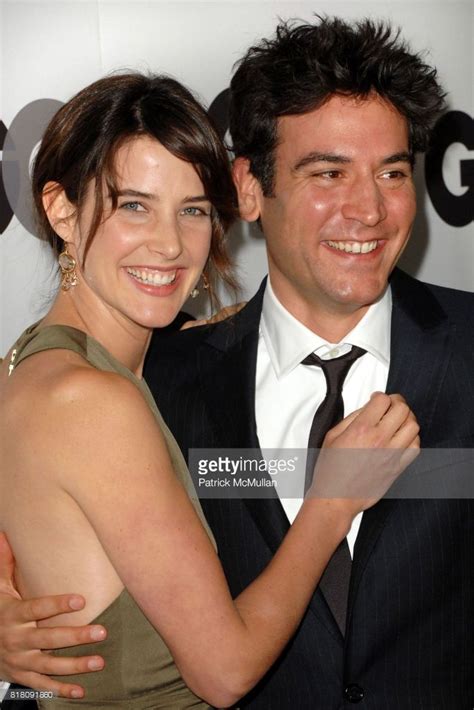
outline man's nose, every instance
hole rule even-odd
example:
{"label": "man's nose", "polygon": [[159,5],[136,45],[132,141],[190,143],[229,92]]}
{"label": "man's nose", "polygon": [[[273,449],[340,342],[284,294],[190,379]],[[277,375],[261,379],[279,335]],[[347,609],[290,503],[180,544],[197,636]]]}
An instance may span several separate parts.
{"label": "man's nose", "polygon": [[342,213],[345,218],[357,221],[367,226],[371,227],[375,226],[386,218],[387,212],[383,193],[380,188],[375,179],[371,177],[356,180],[348,189],[345,202],[342,208]]}

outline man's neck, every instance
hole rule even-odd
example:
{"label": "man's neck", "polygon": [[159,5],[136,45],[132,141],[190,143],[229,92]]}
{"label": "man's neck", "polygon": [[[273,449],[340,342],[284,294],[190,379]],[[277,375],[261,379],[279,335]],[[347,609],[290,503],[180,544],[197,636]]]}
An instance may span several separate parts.
{"label": "man's neck", "polygon": [[339,343],[360,322],[370,307],[369,305],[345,311],[344,309],[330,309],[324,308],[319,304],[309,304],[305,302],[295,302],[280,298],[278,293],[274,294],[284,308],[295,318],[307,328],[312,331],[321,338],[330,343]]}
{"label": "man's neck", "polygon": [[354,313],[348,314],[333,314],[319,313],[301,317],[298,313],[293,312],[288,308],[289,312],[309,329],[329,343],[338,343],[342,341],[348,333],[350,333],[361,320],[370,306],[366,306],[363,310],[361,309]]}
{"label": "man's neck", "polygon": [[292,287],[278,279],[272,280],[270,272],[269,277],[269,283],[274,295],[281,305],[298,321],[321,338],[330,343],[339,343],[347,334],[353,330],[366,314],[373,303],[364,304],[336,302],[328,297],[323,293],[319,293],[315,290],[308,293],[296,292]]}

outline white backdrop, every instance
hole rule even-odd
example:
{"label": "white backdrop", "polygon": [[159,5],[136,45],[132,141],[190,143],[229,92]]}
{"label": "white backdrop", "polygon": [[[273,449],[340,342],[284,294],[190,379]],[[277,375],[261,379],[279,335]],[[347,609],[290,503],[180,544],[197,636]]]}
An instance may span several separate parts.
{"label": "white backdrop", "polygon": [[[449,109],[466,114],[467,130],[461,139],[453,138],[442,163],[443,182],[448,196],[459,197],[471,190],[474,199],[474,123],[467,118],[474,115],[474,3],[470,1],[395,0],[374,2],[353,1],[287,2],[218,0],[214,2],[110,1],[45,1],[0,0],[0,74],[0,145],[3,149],[3,183],[8,172],[9,194],[5,197],[0,179],[0,357],[23,329],[42,314],[55,290],[53,270],[47,250],[24,225],[24,206],[15,203],[14,193],[22,179],[15,174],[20,153],[27,163],[34,145],[38,140],[41,120],[29,104],[46,98],[64,102],[88,83],[116,69],[136,69],[170,73],[195,90],[208,105],[229,83],[233,64],[254,41],[273,32],[278,17],[310,19],[313,12],[336,14],[349,18],[367,16],[388,18],[398,25],[415,50],[427,49],[427,61],[436,65],[449,95]],[[474,229],[472,210],[462,226],[453,226],[440,217],[425,189],[423,162],[418,163],[416,176],[419,198],[419,212],[412,239],[401,264],[411,274],[435,283],[474,291]],[[257,229],[238,228],[230,235],[246,298],[255,290],[266,269],[264,243]],[[24,139],[15,149],[4,139],[5,129],[11,130],[14,124]]]}

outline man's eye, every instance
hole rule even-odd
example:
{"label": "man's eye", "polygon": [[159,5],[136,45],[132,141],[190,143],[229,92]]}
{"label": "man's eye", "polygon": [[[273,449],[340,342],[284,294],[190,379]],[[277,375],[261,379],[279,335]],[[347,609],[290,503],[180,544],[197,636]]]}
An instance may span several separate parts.
{"label": "man's eye", "polygon": [[321,171],[313,173],[312,173],[311,177],[318,177],[328,179],[330,180],[339,178],[341,176],[341,172],[338,170],[324,170],[326,171]]}
{"label": "man's eye", "polygon": [[400,170],[390,170],[382,174],[383,179],[393,180],[400,179],[406,177],[406,173],[404,171]]}

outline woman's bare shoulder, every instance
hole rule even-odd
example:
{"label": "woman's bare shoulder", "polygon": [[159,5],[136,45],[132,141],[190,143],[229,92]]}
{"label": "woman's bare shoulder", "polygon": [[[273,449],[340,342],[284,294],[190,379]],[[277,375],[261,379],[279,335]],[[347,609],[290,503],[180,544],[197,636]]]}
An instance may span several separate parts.
{"label": "woman's bare shoulder", "polygon": [[58,426],[70,436],[76,435],[91,436],[97,426],[103,432],[106,428],[110,429],[122,421],[132,424],[135,418],[148,418],[152,415],[141,393],[136,385],[118,373],[99,370],[79,355],[71,351],[58,349],[35,354],[23,361],[13,372],[4,388],[5,400],[13,424],[21,420],[23,431],[30,426],[36,437],[53,438]]}

